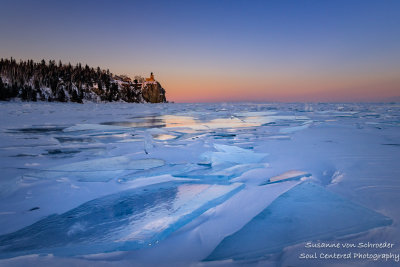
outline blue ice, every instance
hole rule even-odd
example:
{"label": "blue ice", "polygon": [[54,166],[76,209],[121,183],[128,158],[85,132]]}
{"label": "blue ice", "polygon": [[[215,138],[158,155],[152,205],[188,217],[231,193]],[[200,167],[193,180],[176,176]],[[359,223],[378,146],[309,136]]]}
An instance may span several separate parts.
{"label": "blue ice", "polygon": [[240,230],[224,239],[205,260],[209,261],[229,259],[242,260],[261,258],[268,254],[275,253],[290,245],[313,240],[330,240],[342,236],[362,232],[374,228],[392,224],[391,219],[376,212],[349,201],[311,182],[303,182],[279,197],[274,202],[255,217]]}
{"label": "blue ice", "polygon": [[288,127],[286,128],[282,128],[278,131],[281,133],[291,133],[302,130],[306,129],[311,126],[311,121],[308,121],[303,124],[299,126]]}
{"label": "blue ice", "polygon": [[127,155],[107,158],[89,160],[56,166],[33,173],[26,174],[25,177],[34,177],[42,179],[53,179],[66,177],[85,182],[106,182],[112,179],[115,179],[128,174],[133,171],[142,170],[147,170],[165,165],[164,160],[151,158],[139,159],[133,159]]}
{"label": "blue ice", "polygon": [[214,144],[214,148],[218,151],[210,151],[203,153],[202,157],[205,162],[209,163],[213,166],[221,164],[232,163],[239,164],[243,164],[258,163],[269,154],[265,153],[257,153],[253,151],[248,149],[244,149],[236,146],[232,146],[219,144]]}
{"label": "blue ice", "polygon": [[282,174],[270,178],[265,182],[259,185],[262,185],[260,186],[273,183],[284,182],[290,180],[297,180],[304,179],[308,177],[313,176],[311,174],[306,172],[294,170],[290,171],[288,171]]}
{"label": "blue ice", "polygon": [[198,168],[173,174],[175,177],[179,177],[199,179],[203,181],[213,182],[220,183],[218,182],[226,183],[230,179],[237,177],[249,170],[259,168],[264,168],[269,164],[261,162],[268,154],[266,153],[257,153],[249,149],[245,149],[235,146],[218,144],[214,144],[214,148],[218,151],[207,151],[201,155],[202,162],[200,164],[204,168]]}
{"label": "blue ice", "polygon": [[228,185],[214,185],[168,182],[139,188],[131,189],[92,200],[60,215],[54,214],[16,232],[0,236],[0,259],[19,255],[37,253],[52,253],[58,255],[77,255],[126,250],[138,249],[155,245],[172,233],[210,208],[223,202],[242,189],[244,185],[239,183]]}
{"label": "blue ice", "polygon": [[[134,180],[138,178],[143,178],[157,176],[167,174],[178,177],[178,176],[182,177],[181,174],[194,172],[195,173],[200,172],[205,169],[209,169],[209,167],[191,163],[175,164],[171,163],[158,168],[147,169],[143,170],[139,170],[120,177],[117,181],[121,183]],[[183,176],[186,178],[189,176]]]}
{"label": "blue ice", "polygon": [[200,179],[204,182],[223,183],[228,183],[230,179],[238,177],[249,170],[268,167],[267,163],[240,164],[233,164],[227,163],[225,164],[220,164],[216,166],[211,167],[211,166],[200,169],[194,169],[189,171],[177,173],[172,176],[176,177],[185,178]]}

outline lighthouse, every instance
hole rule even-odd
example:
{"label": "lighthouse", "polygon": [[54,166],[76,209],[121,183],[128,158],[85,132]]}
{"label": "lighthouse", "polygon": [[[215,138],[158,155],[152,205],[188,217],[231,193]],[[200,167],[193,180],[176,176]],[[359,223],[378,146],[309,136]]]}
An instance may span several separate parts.
{"label": "lighthouse", "polygon": [[154,82],[155,81],[154,76],[152,71],[149,78],[146,78],[146,82]]}

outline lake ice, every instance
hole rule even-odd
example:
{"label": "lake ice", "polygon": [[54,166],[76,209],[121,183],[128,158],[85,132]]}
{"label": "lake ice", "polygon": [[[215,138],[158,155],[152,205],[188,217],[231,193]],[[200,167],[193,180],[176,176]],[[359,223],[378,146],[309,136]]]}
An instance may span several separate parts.
{"label": "lake ice", "polygon": [[[396,245],[390,250],[369,252],[400,253],[400,207],[400,165],[400,105],[393,103],[382,104],[362,103],[332,104],[328,103],[288,104],[271,103],[199,104],[138,104],[114,103],[94,104],[1,102],[0,151],[2,173],[0,183],[0,265],[110,265],[125,265],[134,263],[146,266],[160,265],[171,266],[257,266],[261,265],[304,266],[336,264],[341,262],[316,260],[311,262],[298,259],[301,253],[310,252],[303,247],[306,241],[358,243],[363,242],[391,242]],[[352,259],[345,263],[354,266],[374,266],[374,261]],[[399,263],[387,261],[388,266]]]}

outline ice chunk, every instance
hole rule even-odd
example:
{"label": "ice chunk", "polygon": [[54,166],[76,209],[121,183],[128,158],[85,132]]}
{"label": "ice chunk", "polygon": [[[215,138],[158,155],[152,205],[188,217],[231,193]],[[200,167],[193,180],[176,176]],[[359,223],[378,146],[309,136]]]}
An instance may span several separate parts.
{"label": "ice chunk", "polygon": [[124,175],[126,175],[134,170],[145,170],[165,165],[165,160],[151,158],[143,159],[132,159],[128,156],[119,156],[115,157],[90,160],[67,164],[41,170],[41,171],[24,175],[24,178],[29,177],[34,177],[44,179],[53,179],[67,177],[82,181],[88,182],[92,181],[99,182],[106,182]]}
{"label": "ice chunk", "polygon": [[270,165],[267,163],[259,163],[255,164],[224,164],[213,167],[204,168],[200,169],[196,169],[185,172],[181,172],[173,175],[175,177],[179,177],[197,179],[201,179],[204,183],[204,181],[216,183],[227,183],[230,179],[238,177],[244,173],[250,170],[254,170],[255,169],[268,167]]}
{"label": "ice chunk", "polygon": [[265,255],[281,251],[285,247],[302,242],[313,240],[328,240],[345,235],[357,233],[368,230],[372,228],[390,225],[393,220],[376,212],[349,201],[315,184],[305,181],[282,195],[255,217],[241,229],[232,235],[225,238],[205,260],[209,261],[216,260],[232,259],[239,260],[261,258]]}
{"label": "ice chunk", "polygon": [[272,136],[268,136],[267,138],[273,140],[290,140],[291,138],[290,136],[284,135],[276,135]]}
{"label": "ice chunk", "polygon": [[0,236],[0,257],[5,258],[19,255],[37,253],[52,253],[60,255],[75,255],[137,249],[156,244],[173,232],[189,222],[210,208],[221,203],[242,189],[245,185],[238,183],[229,185],[183,184],[169,182],[155,185],[127,190],[89,201],[65,213],[58,215],[52,215],[16,232]]}
{"label": "ice chunk", "polygon": [[253,163],[257,163],[261,161],[265,157],[269,154],[265,153],[257,153],[253,151],[248,149],[244,149],[236,146],[232,146],[219,144],[213,144],[217,152],[207,152],[202,155],[203,159],[208,162],[213,166],[220,164],[229,163],[246,164]]}
{"label": "ice chunk", "polygon": [[311,174],[306,172],[296,170],[293,170],[286,172],[277,176],[272,177],[268,179],[266,183],[260,184],[262,185],[279,182],[290,180],[295,180],[300,179],[311,176]]}
{"label": "ice chunk", "polygon": [[153,135],[153,137],[154,139],[162,141],[175,139],[179,137],[175,135],[165,134],[155,134],[157,135]]}
{"label": "ice chunk", "polygon": [[132,159],[127,156],[118,156],[116,157],[106,158],[100,159],[96,159],[79,162],[68,164],[63,165],[51,168],[52,171],[62,171],[66,172],[73,171],[103,171],[122,170],[120,169],[129,170],[142,170],[161,166],[165,163],[163,160],[159,159],[148,158],[144,159]]}
{"label": "ice chunk", "polygon": [[284,128],[280,129],[279,133],[291,133],[302,130],[306,129],[311,125],[311,121],[309,121],[299,126],[296,126]]}
{"label": "ice chunk", "polygon": [[[182,164],[167,164],[159,168],[155,168],[144,170],[140,170],[121,177],[117,181],[121,183],[130,181],[135,180],[139,178],[143,178],[157,176],[166,174],[174,176],[176,175],[179,176],[179,174],[186,173],[197,170],[198,171],[203,169],[207,167],[204,167],[197,164],[188,163],[184,163]],[[187,177],[189,176],[184,176]]]}
{"label": "ice chunk", "polygon": [[231,167],[213,171],[211,174],[216,175],[221,175],[235,177],[239,176],[243,173],[247,171],[256,169],[261,168],[265,168],[269,166],[269,164],[268,163],[264,163],[262,164],[238,164]]}

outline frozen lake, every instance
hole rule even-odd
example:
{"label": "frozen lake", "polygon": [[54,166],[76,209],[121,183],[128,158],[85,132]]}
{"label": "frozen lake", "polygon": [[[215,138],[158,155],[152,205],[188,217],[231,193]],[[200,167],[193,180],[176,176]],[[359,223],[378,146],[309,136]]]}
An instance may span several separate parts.
{"label": "frozen lake", "polygon": [[[103,266],[117,265],[164,266],[314,266],[322,264],[328,266],[392,266],[400,264],[393,258],[356,258],[356,253],[375,255],[400,254],[400,104],[377,104],[359,103],[337,104],[300,103],[288,104],[134,104],[116,103],[94,104],[1,102],[0,137],[1,176],[0,187],[0,266],[47,265],[67,266],[73,264]],[[393,243],[392,248],[306,248],[307,242],[332,244]],[[350,259],[322,259],[320,253],[352,254]],[[301,259],[306,254],[311,257],[316,252],[318,259]]]}

